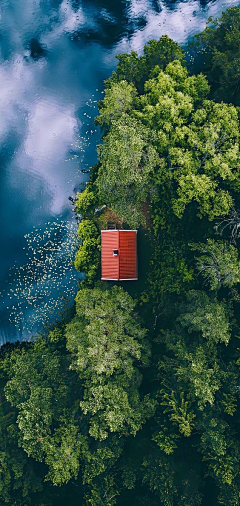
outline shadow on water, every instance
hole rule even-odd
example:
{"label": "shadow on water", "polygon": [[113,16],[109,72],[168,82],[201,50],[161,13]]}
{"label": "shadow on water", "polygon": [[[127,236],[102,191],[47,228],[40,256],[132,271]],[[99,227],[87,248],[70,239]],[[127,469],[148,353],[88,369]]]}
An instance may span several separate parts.
{"label": "shadow on water", "polygon": [[36,59],[38,59],[47,56],[47,51],[39,42],[36,38],[32,38],[27,46],[27,49],[30,49],[30,54],[31,58]]}
{"label": "shadow on water", "polygon": [[[112,2],[108,0],[91,0],[88,2],[81,2],[76,0],[72,0],[72,4],[76,12],[81,6],[88,6],[88,9],[94,21],[93,26],[88,27],[84,26],[79,30],[75,31],[73,37],[74,41],[82,40],[101,43],[106,47],[111,47],[125,37],[128,41],[138,31],[144,30],[147,26],[149,22],[149,13],[153,16],[161,13],[163,9],[174,12],[182,8],[182,4],[181,0],[167,0],[163,1],[157,0],[150,0],[147,2],[139,2],[139,4],[125,0],[117,2]],[[201,0],[198,2],[192,2],[197,8],[200,6],[203,10],[209,3],[214,4],[216,0]],[[197,9],[195,15],[200,13]]]}
{"label": "shadow on water", "polygon": [[[129,38],[133,35],[135,31],[144,28],[147,24],[147,18],[143,15],[138,16],[134,19],[131,19],[131,15],[129,11],[129,2],[127,1],[114,2],[98,0],[91,0],[88,3],[88,9],[95,21],[95,25],[87,28],[85,27],[74,33],[74,40],[82,40],[100,43],[109,48],[118,42],[124,37]],[[80,2],[74,2],[75,8],[77,8],[80,4]]]}

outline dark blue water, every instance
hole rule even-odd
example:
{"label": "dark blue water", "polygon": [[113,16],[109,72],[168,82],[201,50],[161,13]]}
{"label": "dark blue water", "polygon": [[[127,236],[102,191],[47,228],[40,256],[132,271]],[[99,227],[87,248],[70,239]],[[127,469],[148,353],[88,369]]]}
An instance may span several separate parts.
{"label": "dark blue water", "polygon": [[39,0],[1,0],[0,5],[0,243],[0,309],[1,323],[0,342],[27,339],[45,324],[55,319],[68,300],[72,300],[77,288],[77,275],[71,265],[76,245],[76,222],[68,199],[89,176],[81,172],[96,162],[96,145],[99,141],[99,133],[94,127],[93,118],[97,111],[96,102],[100,99],[104,79],[108,77],[115,66],[115,54],[133,49],[140,52],[145,42],[166,33],[176,41],[183,43],[196,32],[203,29],[209,15],[217,16],[226,8],[233,5],[239,5],[240,1],[186,1],[182,2],[150,0],[81,1]]}

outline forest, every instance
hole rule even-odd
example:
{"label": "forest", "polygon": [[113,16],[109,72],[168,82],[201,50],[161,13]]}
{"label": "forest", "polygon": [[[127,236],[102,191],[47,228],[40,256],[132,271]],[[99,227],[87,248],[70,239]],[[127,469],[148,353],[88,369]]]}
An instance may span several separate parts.
{"label": "forest", "polygon": [[[0,503],[12,506],[113,505],[156,506],[238,506],[240,499],[239,454],[239,406],[240,258],[240,159],[239,155],[240,117],[240,8],[234,7],[223,13],[220,19],[210,19],[207,28],[193,39],[186,51],[166,35],[145,45],[142,56],[134,52],[119,54],[117,68],[105,82],[105,93],[95,121],[102,131],[102,141],[98,148],[98,163],[92,168],[89,182],[76,199],[79,245],[74,264],[77,271],[86,273],[77,293],[74,307],[67,311],[55,326],[28,343],[7,344],[1,348],[0,362],[1,384],[0,427]],[[101,231],[112,222],[119,228],[138,228],[139,278],[138,282],[100,282]]]}

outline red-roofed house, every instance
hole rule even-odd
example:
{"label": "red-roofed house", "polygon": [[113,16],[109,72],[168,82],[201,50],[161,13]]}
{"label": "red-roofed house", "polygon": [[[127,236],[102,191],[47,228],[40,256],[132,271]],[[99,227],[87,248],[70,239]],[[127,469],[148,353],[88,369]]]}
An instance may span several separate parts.
{"label": "red-roofed house", "polygon": [[137,265],[137,230],[102,230],[101,235],[101,254],[102,280],[118,280],[116,281],[134,280],[138,280]]}

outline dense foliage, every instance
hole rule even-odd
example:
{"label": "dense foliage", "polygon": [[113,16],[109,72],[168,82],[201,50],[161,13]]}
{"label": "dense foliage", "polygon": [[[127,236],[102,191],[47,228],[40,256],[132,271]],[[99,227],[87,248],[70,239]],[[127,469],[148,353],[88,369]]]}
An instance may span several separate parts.
{"label": "dense foliage", "polygon": [[197,50],[201,52],[201,58],[203,58],[204,69],[212,88],[212,94],[215,99],[224,101],[240,105],[240,82],[239,78],[240,68],[240,11],[238,7],[233,7],[226,10],[222,15],[220,19],[216,19],[210,18],[206,29],[195,37],[194,46]]}
{"label": "dense foliage", "polygon": [[[208,504],[238,506],[240,497],[239,462],[239,304],[240,263],[238,251],[240,231],[239,192],[239,121],[237,108],[230,103],[217,103],[209,98],[210,87],[204,74],[190,75],[187,69],[182,48],[165,36],[146,45],[141,58],[135,53],[120,55],[117,69],[106,83],[105,99],[99,104],[98,124],[102,127],[103,141],[98,150],[99,162],[93,169],[85,190],[76,198],[76,210],[80,220],[78,232],[81,241],[74,266],[86,274],[76,298],[74,317],[60,323],[46,336],[39,337],[32,343],[2,349],[0,487],[0,504],[44,506],[88,504],[93,506],[133,504],[137,506],[197,506]],[[110,223],[130,228],[140,227],[139,239],[146,243],[141,258],[139,282],[120,285],[99,282],[100,252],[100,230]],[[221,24],[231,23],[235,30],[240,9],[232,9],[200,36],[201,44],[212,37],[216,43],[222,32]],[[214,73],[216,52],[212,50],[209,66]],[[218,88],[219,95],[225,85],[222,78]]]}

